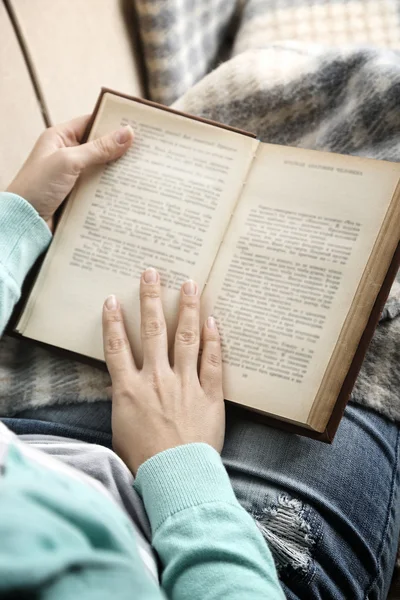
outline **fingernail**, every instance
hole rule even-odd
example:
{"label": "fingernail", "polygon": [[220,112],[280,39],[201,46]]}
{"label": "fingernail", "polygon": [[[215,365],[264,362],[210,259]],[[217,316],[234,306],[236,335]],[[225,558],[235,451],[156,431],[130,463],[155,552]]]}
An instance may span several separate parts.
{"label": "fingernail", "polygon": [[117,309],[118,303],[115,295],[111,295],[109,296],[108,296],[105,302],[105,305],[108,310],[113,310]]}
{"label": "fingernail", "polygon": [[145,282],[150,284],[151,283],[156,283],[158,279],[158,275],[157,271],[153,268],[149,268],[144,272],[143,277]]}
{"label": "fingernail", "polygon": [[216,327],[216,323],[214,317],[211,316],[207,318],[207,328],[211,329],[215,329]]}
{"label": "fingernail", "polygon": [[116,141],[119,145],[123,145],[128,142],[128,141],[131,137],[131,133],[132,131],[130,127],[131,126],[125,126],[121,128],[115,133],[115,139]]}
{"label": "fingernail", "polygon": [[184,294],[188,296],[193,296],[197,294],[197,287],[196,283],[192,280],[188,280],[188,281],[184,283],[183,288]]}

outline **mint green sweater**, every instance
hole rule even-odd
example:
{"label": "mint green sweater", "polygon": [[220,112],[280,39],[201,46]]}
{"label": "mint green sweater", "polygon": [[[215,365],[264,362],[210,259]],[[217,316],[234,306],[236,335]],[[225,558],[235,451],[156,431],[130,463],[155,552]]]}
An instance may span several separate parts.
{"label": "mint green sweater", "polygon": [[[37,591],[37,597],[48,600],[87,599],[159,599],[165,597],[178,600],[284,599],[269,549],[252,519],[237,501],[219,455],[207,444],[192,444],[171,449],[155,456],[143,464],[138,471],[135,486],[142,498],[151,523],[153,545],[159,555],[161,564],[161,588],[149,577],[139,554],[132,525],[128,517],[107,494],[89,485],[70,468],[26,446],[4,426],[0,426],[0,597],[15,593],[15,597],[23,596],[24,591]],[[46,225],[31,206],[18,196],[4,193],[0,195],[0,332],[4,330],[28,270],[50,242],[51,235]]]}

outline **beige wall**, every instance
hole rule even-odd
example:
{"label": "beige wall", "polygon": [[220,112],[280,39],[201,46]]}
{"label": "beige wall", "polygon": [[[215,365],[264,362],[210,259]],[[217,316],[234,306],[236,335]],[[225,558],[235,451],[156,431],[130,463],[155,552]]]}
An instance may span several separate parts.
{"label": "beige wall", "polygon": [[16,24],[23,38],[47,112],[52,123],[63,121],[80,114],[91,112],[100,89],[103,85],[129,94],[143,96],[132,12],[133,2],[120,0],[9,0]]}
{"label": "beige wall", "polygon": [[15,33],[4,6],[1,1],[0,6],[0,23],[1,41],[0,64],[0,169],[0,191],[8,185],[25,158],[28,151],[44,127],[44,122],[34,91]]}

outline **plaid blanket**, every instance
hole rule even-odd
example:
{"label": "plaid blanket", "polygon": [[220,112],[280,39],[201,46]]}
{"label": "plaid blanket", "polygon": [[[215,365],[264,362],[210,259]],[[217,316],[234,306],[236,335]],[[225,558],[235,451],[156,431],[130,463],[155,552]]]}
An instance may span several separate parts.
{"label": "plaid blanket", "polygon": [[[400,161],[400,62],[396,48],[400,48],[399,6],[397,0],[214,0],[136,0],[136,8],[147,72],[148,91],[151,98],[189,112],[255,132],[263,141]],[[88,402],[107,398],[108,377],[105,373],[74,361],[62,359],[29,343],[4,337],[0,345],[0,415],[10,416],[28,407],[59,403]],[[400,421],[400,278],[393,288],[352,395],[352,400],[375,409],[391,419]]]}

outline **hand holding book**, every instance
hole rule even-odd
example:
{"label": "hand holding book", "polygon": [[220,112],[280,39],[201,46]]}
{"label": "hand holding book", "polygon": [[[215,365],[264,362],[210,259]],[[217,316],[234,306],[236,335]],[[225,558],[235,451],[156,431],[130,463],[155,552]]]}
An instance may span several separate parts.
{"label": "hand holding book", "polygon": [[133,140],[133,130],[129,127],[123,127],[91,142],[81,143],[91,115],[76,118],[68,122],[45,130],[38,140],[26,161],[6,191],[17,194],[32,204],[39,214],[48,224],[52,230],[52,219],[55,212],[70,192],[84,169],[94,165],[103,164],[121,157],[131,145]]}

